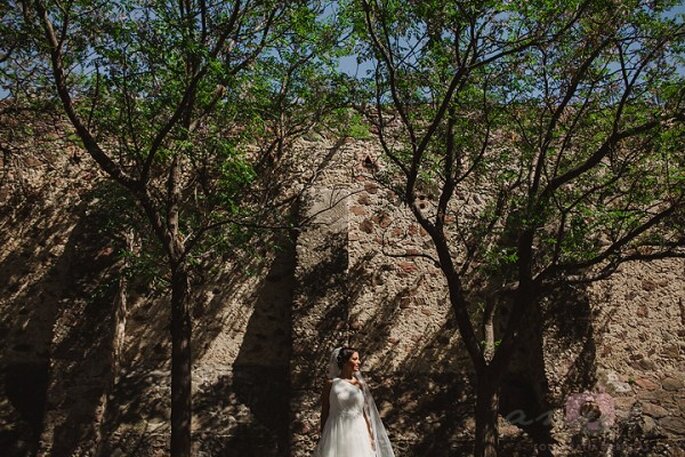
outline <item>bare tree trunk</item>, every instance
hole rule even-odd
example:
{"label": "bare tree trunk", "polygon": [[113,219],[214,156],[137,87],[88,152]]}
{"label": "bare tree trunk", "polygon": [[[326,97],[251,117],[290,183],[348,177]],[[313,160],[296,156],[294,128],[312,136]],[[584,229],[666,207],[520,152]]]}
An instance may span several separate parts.
{"label": "bare tree trunk", "polygon": [[191,323],[188,299],[189,295],[189,277],[184,265],[179,265],[172,270],[171,324],[172,352],[171,383],[171,393],[172,397],[171,410],[171,457],[189,457],[191,453],[191,389],[192,385],[191,372]]}
{"label": "bare tree trunk", "polygon": [[[127,298],[128,288],[128,281],[126,275],[126,269],[130,264],[125,260],[119,272],[118,290],[114,300],[112,314],[112,339],[109,364],[109,377],[106,388],[100,399],[95,420],[95,442],[93,448],[93,455],[102,456],[106,449],[104,441],[109,435],[110,428],[107,423],[109,410],[109,398],[115,386],[119,380],[122,354],[126,335],[126,322],[128,311],[128,302]],[[130,229],[125,233],[126,249],[130,252],[136,251],[136,240],[134,230]]]}
{"label": "bare tree trunk", "polygon": [[[130,263],[126,260],[120,273],[118,292],[115,302],[113,317],[114,329],[112,348],[112,377],[115,384],[118,381],[121,362],[121,358],[124,346],[126,334],[126,323],[128,311],[127,295],[128,283],[126,275],[126,270]],[[126,249],[130,252],[138,251],[134,229],[129,229],[125,235],[126,245]]]}
{"label": "bare tree trunk", "polygon": [[118,294],[115,300],[113,316],[114,330],[112,345],[112,374],[115,381],[119,378],[119,372],[121,361],[121,357],[125,340],[127,309],[127,280],[123,273],[119,280]]}
{"label": "bare tree trunk", "polygon": [[498,386],[493,383],[488,379],[479,379],[477,388],[476,411],[475,417],[476,423],[475,446],[474,457],[497,457],[499,448],[498,417],[499,393]]}
{"label": "bare tree trunk", "polygon": [[495,299],[492,295],[486,298],[486,300],[483,321],[484,347],[483,351],[484,355],[484,359],[488,362],[492,360],[496,349],[495,344],[494,318],[495,310]]}

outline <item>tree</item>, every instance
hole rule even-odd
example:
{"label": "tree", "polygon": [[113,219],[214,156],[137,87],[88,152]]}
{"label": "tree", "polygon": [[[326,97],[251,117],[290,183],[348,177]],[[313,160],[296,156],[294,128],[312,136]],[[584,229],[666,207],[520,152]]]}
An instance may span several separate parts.
{"label": "tree", "polygon": [[[302,33],[315,35],[323,6],[317,2],[259,1],[212,2],[187,0],[177,2],[128,0],[112,2],[26,0],[15,6],[23,18],[22,31],[31,37],[38,54],[46,57],[36,65],[38,78],[32,80],[37,89],[53,89],[83,148],[106,174],[125,189],[141,211],[164,256],[169,281],[171,316],[171,456],[189,456],[191,441],[191,355],[190,268],[199,245],[217,240],[209,236],[226,225],[239,226],[246,219],[240,203],[242,193],[256,177],[250,158],[241,146],[257,139],[262,120],[251,107],[254,84],[266,89],[258,95],[273,99],[274,72],[267,77],[256,71],[285,44],[302,39]],[[299,69],[300,48],[293,51],[290,68]],[[328,37],[320,43],[336,42],[334,27]],[[288,28],[294,21],[299,25],[295,31]]]}
{"label": "tree", "polygon": [[[476,457],[498,455],[497,423],[500,388],[524,322],[533,315],[547,294],[565,284],[590,282],[610,274],[623,262],[685,256],[685,159],[679,149],[684,133],[683,48],[685,33],[684,21],[667,10],[676,2],[654,4],[635,1],[503,2],[384,2],[361,0],[350,7],[363,57],[375,65],[369,81],[374,104],[364,112],[375,127],[390,168],[379,178],[392,187],[433,241],[435,261],[444,274],[459,332],[474,368],[476,380]],[[482,203],[466,207],[455,198],[475,192]],[[418,194],[433,196],[432,204],[422,210]],[[511,306],[507,318],[502,311],[506,302]],[[501,333],[494,325],[495,320],[504,323]]]}

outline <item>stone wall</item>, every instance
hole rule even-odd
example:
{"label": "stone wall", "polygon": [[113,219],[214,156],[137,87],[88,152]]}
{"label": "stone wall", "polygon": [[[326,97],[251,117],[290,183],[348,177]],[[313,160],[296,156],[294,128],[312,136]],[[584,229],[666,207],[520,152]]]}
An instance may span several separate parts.
{"label": "stone wall", "polygon": [[[0,456],[41,455],[55,457],[88,456],[168,456],[169,441],[170,353],[168,299],[162,286],[133,278],[124,291],[128,307],[124,342],[119,369],[112,371],[113,315],[122,272],[119,234],[108,232],[106,220],[113,215],[100,212],[112,205],[117,187],[97,172],[89,157],[67,141],[64,124],[37,124],[22,144],[12,144],[14,155],[1,163],[5,174],[0,190],[4,202],[0,212],[1,235],[0,272],[4,281],[0,293],[0,408]],[[289,231],[280,231],[277,236],[257,237],[241,253],[239,249],[230,256],[209,259],[207,266],[193,275],[194,355],[193,378],[194,399],[193,444],[197,456],[245,455],[288,456],[289,367],[292,290],[294,286],[294,246]],[[304,185],[295,181],[287,192],[295,192]]]}
{"label": "stone wall", "polygon": [[[101,238],[97,231],[99,215],[92,206],[98,175],[82,162],[78,149],[65,138],[58,126],[50,123],[22,124],[25,120],[18,116],[3,120],[3,142],[11,142],[11,153],[2,156],[3,179],[0,183],[0,199],[3,203],[0,213],[0,279],[0,401],[0,454],[7,456],[46,454],[77,454],[96,436],[99,410],[107,384],[108,345],[112,336],[109,308],[101,303],[113,297],[112,281],[119,269],[111,245],[113,240]],[[14,133],[8,139],[5,128]]]}
{"label": "stone wall", "polygon": [[[646,263],[627,263],[609,279],[595,283],[584,291],[586,298],[572,303],[561,303],[555,309],[559,315],[546,329],[545,342],[548,379],[551,387],[549,395],[558,405],[574,392],[585,390],[594,394],[607,393],[614,404],[614,425],[600,434],[608,443],[598,443],[598,439],[583,442],[562,427],[563,421],[559,420],[556,429],[562,455],[602,455],[607,448],[619,455],[685,455],[685,385],[685,308],[685,263],[681,260],[662,260]],[[574,334],[567,331],[568,327],[583,330],[574,341],[559,338],[561,334]],[[589,372],[581,380],[578,375],[583,371]],[[587,307],[583,313],[576,312],[579,307]],[[562,347],[560,341],[569,342]]]}
{"label": "stone wall", "polygon": [[[310,456],[317,441],[319,428],[320,391],[325,379],[328,356],[334,347],[347,344],[360,349],[364,373],[370,383],[398,457],[425,455],[439,457],[465,454],[471,447],[473,397],[470,365],[453,322],[442,273],[429,259],[410,256],[419,252],[430,252],[431,242],[428,236],[415,222],[408,210],[399,206],[390,190],[382,187],[373,177],[368,167],[378,159],[378,148],[373,141],[348,141],[339,147],[338,158],[314,188],[304,215],[316,214],[332,202],[341,201],[332,209],[320,213],[318,223],[303,232],[298,238],[297,277],[298,282],[293,317],[293,359],[291,365],[291,380],[293,384],[291,456]],[[503,425],[505,447],[510,450],[519,445],[519,430]]]}
{"label": "stone wall", "polygon": [[[318,428],[315,384],[324,376],[325,357],[335,344],[349,343],[361,350],[366,376],[370,378],[398,456],[437,455],[467,455],[471,447],[474,425],[471,369],[452,318],[442,275],[429,258],[409,256],[419,253],[432,253],[432,243],[407,209],[398,204],[395,195],[376,181],[370,169],[383,166],[377,145],[370,140],[346,143],[344,167],[332,171],[320,194],[326,195],[334,185],[348,186],[347,215],[335,216],[347,222],[347,245],[336,249],[348,255],[346,271],[335,271],[336,297],[340,298],[338,312],[332,312],[328,300],[311,300],[310,275],[299,274],[299,300],[307,303],[306,313],[294,321],[308,354],[294,359],[293,372],[306,365],[309,378],[296,374],[297,384],[311,389],[308,400],[297,399],[295,405],[309,404],[309,412],[298,411],[293,434],[292,456],[307,456],[315,444]],[[684,331],[685,261],[679,259],[624,265],[612,278],[589,286],[569,288],[539,305],[540,320],[529,321],[524,328],[526,345],[518,349],[503,389],[502,411],[512,422],[501,420],[503,455],[606,455],[682,455],[683,429]],[[616,418],[599,433],[577,428],[567,416],[572,400],[584,393],[610,402],[613,409],[605,414]],[[339,235],[316,227],[316,243],[309,236],[298,239],[298,269],[316,271],[313,261],[329,262],[315,256],[322,238],[338,239]],[[476,194],[458,195],[461,206],[481,206],[483,200]],[[337,342],[333,333],[321,334],[322,322],[339,331]],[[317,287],[329,280],[317,276]],[[429,205],[430,196],[418,195]],[[301,414],[308,418],[302,425]]]}
{"label": "stone wall", "polygon": [[331,350],[338,345],[347,344],[349,332],[349,309],[347,272],[349,259],[348,244],[348,221],[347,204],[350,192],[347,176],[350,153],[341,142],[333,145],[325,144],[321,152],[327,155],[326,165],[303,196],[301,216],[310,222],[298,236],[296,280],[298,284],[293,305],[293,327],[292,331],[293,351],[290,374],[292,387],[291,406],[291,442],[290,455],[311,455],[319,427],[318,414],[326,367]]}
{"label": "stone wall", "polygon": [[[320,392],[330,351],[340,343],[360,348],[363,366],[399,457],[468,455],[474,427],[472,373],[452,317],[442,274],[428,258],[410,256],[432,251],[430,239],[369,170],[381,164],[377,145],[373,141],[311,138],[298,145],[297,172],[305,172],[286,192],[301,193],[299,215],[303,229],[255,245],[255,255],[211,259],[212,268],[194,278],[194,445],[197,456],[309,457],[318,437]],[[0,455],[76,455],[147,456],[168,455],[169,379],[168,297],[149,284],[131,284],[127,291],[129,310],[121,369],[114,377],[110,370],[112,309],[120,270],[116,240],[97,234],[102,177],[92,171],[87,157],[56,134],[47,154],[27,155],[0,189],[3,199],[12,203],[2,207],[0,269],[4,281],[0,296]],[[504,390],[503,404],[508,411],[521,410],[526,419],[552,417],[550,425],[518,427],[501,420],[503,455],[534,455],[534,444],[549,440],[553,455],[680,455],[684,436],[685,264],[681,259],[626,265],[616,275],[589,288],[572,288],[540,306],[543,319],[526,326],[528,347],[519,351]],[[568,399],[583,392],[610,395],[616,419],[600,433],[589,435],[569,426],[563,414]],[[482,204],[477,194],[458,196],[463,206]]]}

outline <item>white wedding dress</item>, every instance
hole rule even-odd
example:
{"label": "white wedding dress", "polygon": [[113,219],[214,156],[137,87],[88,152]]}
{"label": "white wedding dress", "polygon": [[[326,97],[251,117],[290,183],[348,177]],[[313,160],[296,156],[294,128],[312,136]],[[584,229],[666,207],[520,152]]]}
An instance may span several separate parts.
{"label": "white wedding dress", "polygon": [[330,403],[329,414],[322,433],[321,438],[314,452],[313,457],[377,457],[373,449],[366,420],[364,416],[364,395],[361,388],[341,378],[333,378],[329,398]]}

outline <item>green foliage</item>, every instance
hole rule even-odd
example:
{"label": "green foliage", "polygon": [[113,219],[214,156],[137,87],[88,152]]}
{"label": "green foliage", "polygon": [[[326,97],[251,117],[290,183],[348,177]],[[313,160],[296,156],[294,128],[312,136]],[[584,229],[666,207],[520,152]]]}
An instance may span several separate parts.
{"label": "green foliage", "polygon": [[[683,106],[685,32],[682,15],[673,14],[673,2],[646,5],[638,2],[504,2],[426,2],[369,2],[367,11],[354,2],[346,4],[345,13],[354,30],[358,55],[373,62],[377,70],[365,81],[371,89],[368,101],[396,116],[396,124],[382,133],[393,141],[387,183],[405,177],[402,170],[417,169],[415,189],[435,189],[436,200],[451,173],[457,184],[452,196],[478,194],[483,201],[475,208],[464,209],[462,201],[452,203],[458,222],[446,231],[458,264],[467,251],[471,256],[464,281],[482,284],[517,281],[521,268],[530,268],[532,276],[554,266],[592,265],[612,243],[623,240],[611,259],[649,243],[655,250],[681,239],[684,201]],[[672,224],[658,224],[643,232],[640,228],[659,211],[674,206]],[[532,232],[532,263],[520,263],[521,237]],[[452,79],[459,75],[453,94],[448,93]],[[399,184],[400,197],[406,189]]]}
{"label": "green foliage", "polygon": [[[66,77],[64,82],[79,120],[93,134],[102,151],[135,180],[145,179],[146,189],[165,231],[167,210],[172,206],[170,193],[166,189],[171,166],[179,166],[181,198],[179,208],[181,237],[208,236],[210,242],[193,242],[194,249],[228,249],[245,239],[242,229],[230,225],[250,219],[255,198],[250,191],[258,189],[257,177],[263,154],[255,154],[255,146],[272,154],[273,145],[281,145],[277,155],[282,155],[289,144],[349,101],[350,81],[337,73],[338,58],[350,51],[340,40],[344,25],[335,14],[328,14],[332,5],[322,1],[204,2],[183,2],[172,4],[162,1],[127,0],[95,3],[79,0],[60,6],[46,1],[47,16],[62,43],[59,50]],[[52,73],[49,41],[45,40],[40,5],[27,3],[23,15],[22,8],[9,9],[0,31],[9,41],[0,46],[0,58],[5,48],[21,50],[10,68],[3,66],[1,76],[10,80],[30,74],[30,79],[22,82],[37,90],[49,87],[54,95],[55,77]],[[157,232],[141,228],[151,221],[132,217],[120,219],[104,217],[102,230],[115,232],[124,220],[142,233],[155,233],[159,243],[166,239]],[[132,267],[141,274],[155,273],[148,254],[141,254]],[[114,214],[132,203],[118,198],[107,199]],[[164,258],[162,247],[144,244],[148,252]],[[82,147],[81,134],[71,133],[68,140]],[[362,135],[361,124],[356,118],[354,135]],[[187,256],[192,262],[203,254]],[[15,46],[24,39],[27,48]]]}
{"label": "green foliage", "polygon": [[239,208],[237,202],[238,197],[249,185],[255,178],[255,172],[250,163],[245,157],[234,153],[222,157],[219,173],[218,185],[219,189],[218,197],[229,214],[236,214]]}
{"label": "green foliage", "polygon": [[98,185],[91,191],[87,197],[89,216],[98,221],[97,229],[98,229],[97,235],[103,238],[117,240],[118,244],[123,244],[121,236],[127,230],[141,223],[140,215],[135,203],[129,193],[114,183],[110,182],[105,182]]}
{"label": "green foliage", "polygon": [[351,109],[343,108],[335,111],[328,121],[332,128],[334,128],[337,134],[341,136],[348,137],[358,140],[365,140],[370,138],[370,132],[368,124],[358,112]]}
{"label": "green foliage", "polygon": [[66,137],[66,140],[73,145],[74,145],[81,148],[83,147],[83,142],[79,136],[74,132],[70,132]]}
{"label": "green foliage", "polygon": [[[493,342],[493,348],[495,349],[499,347],[501,345],[502,341],[501,339],[498,339]],[[479,343],[482,349],[485,349],[487,343],[485,340],[481,340]]]}
{"label": "green foliage", "polygon": [[[163,253],[158,242],[147,226],[144,216],[129,193],[115,183],[106,181],[95,187],[87,197],[89,217],[97,223],[96,228],[98,237],[104,240],[109,240],[116,250],[118,258],[122,261],[125,266],[123,273],[128,279],[133,280],[138,284],[147,284],[154,288],[160,287],[162,278],[164,274]],[[127,245],[126,236],[132,236],[136,241],[136,246],[132,252]]]}
{"label": "green foliage", "polygon": [[[149,185],[153,202],[165,202],[170,164],[182,164],[181,228],[185,234],[203,232],[201,227],[248,218],[247,198],[266,162],[279,159],[296,138],[315,128],[327,128],[356,139],[368,139],[372,133],[362,116],[348,108],[376,102],[385,115],[395,115],[395,124],[387,130],[392,160],[381,178],[404,198],[405,187],[394,179],[406,170],[416,169],[415,189],[438,190],[453,178],[457,184],[452,195],[480,194],[484,202],[472,211],[458,211],[460,235],[451,240],[473,254],[473,271],[511,278],[519,264],[518,239],[533,231],[534,267],[590,261],[601,252],[602,245],[632,234],[661,207],[682,201],[685,164],[683,157],[683,18],[670,10],[678,3],[550,1],[379,2],[192,2],[172,5],[161,1],[127,0],[97,4],[78,0],[63,8],[49,8],[48,15],[59,34],[65,29],[64,67],[76,111],[108,155],[136,179],[144,173],[148,155],[154,153]],[[25,17],[9,10],[0,32],[7,40],[0,52],[16,48],[0,76],[19,79],[31,74],[31,85],[38,93],[49,80],[49,61],[39,16],[29,8]],[[367,76],[355,80],[337,72],[339,58],[352,55],[375,64]],[[673,240],[681,226],[661,224],[625,246],[656,240]],[[226,228],[222,236],[242,240],[242,229]],[[231,23],[235,7],[240,20]]]}

